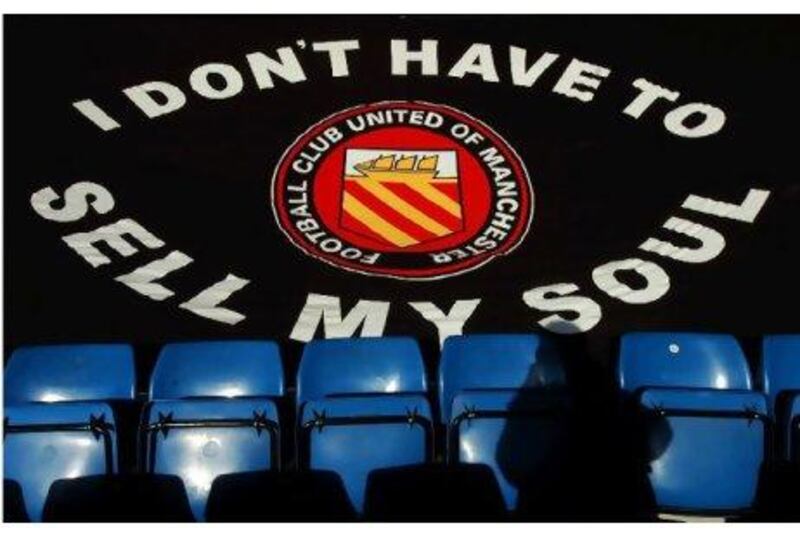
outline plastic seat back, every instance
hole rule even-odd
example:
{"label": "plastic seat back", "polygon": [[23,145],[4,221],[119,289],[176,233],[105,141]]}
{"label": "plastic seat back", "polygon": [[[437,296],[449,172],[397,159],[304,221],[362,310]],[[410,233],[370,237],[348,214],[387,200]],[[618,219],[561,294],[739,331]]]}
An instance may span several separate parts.
{"label": "plastic seat back", "polygon": [[330,398],[306,403],[301,414],[301,463],[306,469],[332,471],[340,475],[347,493],[356,512],[362,513],[364,509],[366,483],[370,473],[374,470],[418,464],[429,461],[432,449],[432,428],[430,407],[424,396],[404,395],[380,395],[348,398]]}
{"label": "plastic seat back", "polygon": [[283,522],[352,521],[357,518],[338,474],[331,472],[314,471],[292,472],[259,471],[222,475],[214,481],[208,500],[206,518],[210,522]]}
{"label": "plastic seat back", "polygon": [[496,481],[495,475],[489,467],[478,464],[462,464],[448,465],[429,463],[425,464],[374,470],[368,478],[365,508],[365,518],[372,522],[430,522],[434,521],[471,522],[501,521],[506,518],[506,508]]}
{"label": "plastic seat back", "polygon": [[167,344],[162,349],[151,378],[149,395],[151,399],[177,399],[197,397],[240,397],[253,396],[278,397],[284,394],[283,369],[278,345],[271,341],[216,341],[212,342],[192,342]]}
{"label": "plastic seat back", "polygon": [[43,522],[192,522],[193,518],[184,489],[183,482],[175,476],[164,476],[149,474],[119,474],[115,475],[86,476],[74,479],[64,479],[54,482],[50,489],[44,509]]}
{"label": "plastic seat back", "polygon": [[519,335],[474,335],[449,337],[445,340],[439,371],[439,396],[442,421],[450,421],[453,398],[460,392],[479,389],[517,389],[563,387],[566,383],[566,375],[562,359],[552,342],[548,338],[533,334]]}
{"label": "plastic seat back", "polygon": [[646,444],[647,476],[659,510],[716,515],[746,510],[754,506],[760,473],[765,456],[767,401],[763,394],[752,391],[750,371],[742,349],[733,336],[718,334],[668,333],[632,333],[622,337],[618,366],[618,378],[621,389],[634,397],[639,407],[642,438]]}
{"label": "plastic seat back", "polygon": [[135,378],[133,348],[128,344],[75,344],[69,345],[35,346],[21,347],[13,352],[4,372],[4,398],[6,406],[32,402],[115,400],[133,400],[135,393]]}
{"label": "plastic seat back", "polygon": [[280,441],[277,409],[273,401],[256,398],[243,399],[155,401],[147,407],[145,428],[142,434],[146,450],[145,461],[149,473],[179,476],[183,480],[190,506],[196,520],[204,520],[207,498],[215,477],[224,474],[277,468]]}
{"label": "plastic seat back", "polygon": [[663,510],[690,511],[711,514],[750,509],[755,503],[761,467],[765,457],[765,442],[767,411],[766,397],[757,392],[704,389],[672,389],[652,388],[643,391],[639,402],[650,411],[647,438],[649,461],[648,476],[657,502]]}
{"label": "plastic seat back", "polygon": [[28,516],[33,521],[40,521],[47,494],[53,482],[60,479],[115,473],[117,469],[116,454],[117,447],[114,414],[108,404],[96,402],[80,402],[55,404],[35,403],[5,407],[4,468],[4,478],[19,482]]}
{"label": "plastic seat back", "polygon": [[303,405],[310,400],[319,400],[331,395],[408,393],[417,393],[426,391],[426,379],[422,356],[418,344],[414,339],[405,337],[316,340],[310,342],[305,346],[298,373],[297,397],[298,410],[302,410]]}
{"label": "plastic seat back", "polygon": [[5,523],[12,523],[29,522],[30,520],[27,513],[22,495],[22,490],[20,484],[16,481],[4,478],[3,483],[3,514],[2,521]]}
{"label": "plastic seat back", "polygon": [[800,396],[795,396],[789,408],[789,414],[788,419],[789,425],[788,434],[789,438],[788,445],[789,458],[800,467]]}
{"label": "plastic seat back", "polygon": [[455,396],[448,428],[448,457],[451,463],[487,465],[494,474],[508,511],[517,509],[520,491],[534,492],[534,487],[546,487],[562,477],[570,463],[571,423],[568,410],[569,398],[565,395],[527,389],[522,390],[468,391]]}
{"label": "plastic seat back", "polygon": [[[775,416],[779,397],[784,393],[790,395],[800,393],[800,335],[775,335],[764,337],[762,344],[761,379],[763,389],[768,398],[770,414]],[[791,402],[788,398],[787,404]]]}
{"label": "plastic seat back", "polygon": [[632,393],[643,387],[686,387],[720,389],[750,389],[752,385],[747,361],[739,344],[733,336],[720,334],[670,333],[632,333],[622,336],[617,371],[621,390]]}

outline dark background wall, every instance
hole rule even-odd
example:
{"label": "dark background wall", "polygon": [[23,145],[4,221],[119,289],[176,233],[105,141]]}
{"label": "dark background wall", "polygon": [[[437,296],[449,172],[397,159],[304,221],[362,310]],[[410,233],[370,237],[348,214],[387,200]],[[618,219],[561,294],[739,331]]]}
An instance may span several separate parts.
{"label": "dark background wall", "polygon": [[[797,236],[800,181],[797,177],[797,97],[798,23],[795,17],[254,17],[135,17],[5,17],[5,355],[21,344],[118,340],[136,343],[143,371],[150,366],[159,345],[170,340],[267,337],[281,341],[293,367],[301,345],[287,339],[309,292],[340,296],[345,310],[361,299],[393,301],[385,334],[408,334],[421,338],[433,364],[437,331],[404,302],[430,300],[447,309],[455,299],[483,299],[464,331],[538,331],[537,321],[547,314],[526,308],[520,297],[527,288],[560,282],[574,282],[603,307],[603,321],[587,335],[566,340],[602,374],[620,332],[643,329],[735,332],[754,356],[759,334],[800,330]],[[269,201],[270,176],[281,154],[301,132],[327,115],[356,104],[389,99],[419,99],[451,105],[485,120],[515,148],[529,168],[537,202],[530,234],[514,253],[473,272],[436,282],[402,282],[350,274],[309,258],[288,243],[275,224]],[[64,234],[92,229],[125,216],[134,218],[167,243],[196,259],[191,269],[169,278],[169,287],[187,297],[231,271],[253,282],[227,303],[248,318],[235,326],[219,324],[180,310],[175,302],[149,300],[114,281],[114,277],[161,256],[168,250],[147,251],[94,270],[60,240]],[[658,229],[672,214],[708,224],[726,236],[726,250],[709,264],[691,265],[651,256],[671,275],[671,290],[651,305],[627,305],[595,290],[590,271],[604,262],[638,255],[636,247],[650,236],[670,238]],[[620,112],[635,95],[629,83],[640,76],[682,92],[682,100],[708,102],[725,109],[728,123],[720,134],[699,140],[680,139],[663,130],[660,113],[634,121]],[[302,59],[309,81],[260,92],[250,77],[244,55],[294,44],[298,40],[360,39],[361,50],[350,59],[350,77],[331,78],[326,55],[306,53]],[[475,77],[391,77],[389,67],[389,39],[439,39],[441,70],[449,68],[472,42],[492,43],[502,83],[490,84]],[[63,225],[42,219],[30,208],[30,194],[48,185],[59,191],[81,179],[106,185],[117,200],[114,212]],[[678,209],[688,193],[739,203],[750,188],[769,189],[772,195],[754,224],[696,216]],[[151,80],[165,80],[180,86],[190,99],[184,109],[151,121],[124,99],[120,89]],[[204,99],[189,91],[188,75],[198,65],[214,61],[234,64],[245,77],[244,92],[224,102]],[[553,85],[572,56],[613,70],[590,104],[553,94]],[[514,87],[508,77],[508,44],[526,48],[533,59],[547,50],[563,57],[532,89]],[[122,129],[104,134],[73,110],[72,101],[93,97],[124,125]]]}

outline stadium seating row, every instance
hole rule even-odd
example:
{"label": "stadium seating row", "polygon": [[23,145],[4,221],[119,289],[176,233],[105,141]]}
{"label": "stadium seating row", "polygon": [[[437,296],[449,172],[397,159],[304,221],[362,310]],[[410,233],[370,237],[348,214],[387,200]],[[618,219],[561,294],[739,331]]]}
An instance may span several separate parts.
{"label": "stadium seating row", "polygon": [[[297,474],[330,474],[340,481],[346,505],[360,515],[387,505],[371,501],[369,488],[383,476],[389,497],[410,485],[403,486],[403,468],[422,467],[435,471],[435,440],[443,427],[446,464],[454,468],[477,465],[490,475],[505,510],[515,510],[528,483],[558,465],[559,452],[575,447],[574,392],[570,389],[563,356],[548,337],[529,335],[472,335],[447,338],[442,352],[436,389],[429,388],[418,344],[410,338],[376,338],[314,341],[305,346],[298,373],[293,426],[281,421],[281,406],[288,398],[279,346],[270,341],[236,341],[170,344],[163,347],[151,376],[146,401],[136,430],[121,424],[126,405],[136,400],[133,349],[126,345],[35,346],[16,349],[5,370],[4,477],[31,521],[43,519],[49,495],[72,480],[117,474],[127,444],[136,443],[140,472],[179,479],[194,520],[212,519],[227,498],[227,507],[237,507],[229,476],[250,474],[238,481],[240,497],[254,480],[284,489],[281,447],[285,433],[296,433]],[[765,336],[757,387],[739,344],[733,336],[679,333],[634,333],[622,336],[617,371],[621,405],[630,427],[644,439],[647,479],[659,511],[727,515],[754,507],[763,463],[778,460],[800,464],[800,335]],[[431,404],[431,390],[438,392],[438,403]]]}

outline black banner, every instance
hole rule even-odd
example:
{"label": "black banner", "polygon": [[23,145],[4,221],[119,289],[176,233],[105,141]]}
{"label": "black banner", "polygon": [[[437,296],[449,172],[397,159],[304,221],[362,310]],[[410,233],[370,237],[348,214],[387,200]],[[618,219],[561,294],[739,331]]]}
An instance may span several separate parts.
{"label": "black banner", "polygon": [[800,191],[796,162],[798,23],[795,17],[585,17],[457,16],[18,17],[5,18],[5,276],[6,352],[21,344],[120,340],[148,347],[180,339],[274,338],[292,352],[312,337],[411,335],[421,339],[433,355],[440,339],[455,333],[544,331],[582,340],[593,359],[605,362],[619,333],[634,330],[728,331],[744,338],[800,330],[795,304],[800,296],[797,238]]}

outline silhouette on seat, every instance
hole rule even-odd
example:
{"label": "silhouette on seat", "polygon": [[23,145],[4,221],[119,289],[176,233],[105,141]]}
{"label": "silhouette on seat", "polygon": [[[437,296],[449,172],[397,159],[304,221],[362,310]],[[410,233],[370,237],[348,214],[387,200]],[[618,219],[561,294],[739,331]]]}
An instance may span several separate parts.
{"label": "silhouette on seat", "polygon": [[640,416],[638,423],[644,436],[650,481],[658,507],[662,511],[717,515],[747,510],[754,506],[760,470],[765,456],[767,401],[764,395],[753,391],[749,369],[740,346],[733,336],[678,333],[634,333],[622,336],[618,368],[618,379],[621,390],[636,406]]}
{"label": "silhouette on seat", "polygon": [[363,512],[367,479],[372,470],[424,463],[431,459],[433,434],[431,411],[425,394],[426,384],[423,362],[419,348],[414,340],[406,338],[361,339],[312,341],[305,347],[298,374],[298,446],[300,466],[305,469],[334,471],[341,477],[353,507],[359,515]]}
{"label": "silhouette on seat", "polygon": [[356,518],[340,477],[336,473],[326,471],[282,472],[260,471],[223,475],[215,479],[210,492],[206,512],[206,519],[210,522],[233,522],[350,521]]}
{"label": "silhouette on seat", "polygon": [[440,409],[444,423],[452,418],[453,398],[461,392],[475,390],[517,390],[528,389],[561,391],[566,385],[566,374],[561,355],[550,339],[534,334],[488,334],[482,335],[451,336],[447,338],[443,347],[439,371],[439,387]]}
{"label": "silhouette on seat", "polygon": [[104,475],[61,480],[54,482],[50,489],[44,509],[43,519],[47,522],[191,522],[193,518],[182,482],[178,477],[146,474],[119,474],[110,476]]}
{"label": "silhouette on seat", "polygon": [[278,469],[280,461],[280,428],[276,400],[284,394],[283,371],[277,344],[265,341],[229,341],[219,342],[170,344],[163,347],[151,379],[150,392],[151,399],[144,411],[141,436],[144,466],[149,473],[175,475],[182,478],[194,517],[198,520],[204,520],[207,498],[215,478],[224,474],[261,470]]}
{"label": "silhouette on seat", "polygon": [[448,459],[450,463],[485,464],[493,470],[508,510],[517,509],[520,488],[524,486],[528,492],[535,492],[536,481],[545,493],[550,480],[543,477],[553,466],[569,463],[566,455],[571,434],[570,397],[566,388],[566,375],[561,356],[549,339],[534,334],[524,335],[474,335],[450,337],[445,341],[439,373],[441,415],[448,431]]}

